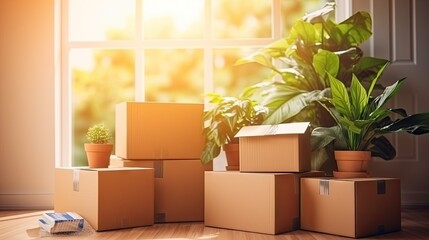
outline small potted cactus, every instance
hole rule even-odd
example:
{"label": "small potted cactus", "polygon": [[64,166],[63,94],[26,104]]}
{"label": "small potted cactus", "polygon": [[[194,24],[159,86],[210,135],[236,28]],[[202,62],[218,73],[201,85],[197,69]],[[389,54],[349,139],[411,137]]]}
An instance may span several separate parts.
{"label": "small potted cactus", "polygon": [[86,136],[89,142],[84,145],[87,156],[88,162],[89,167],[94,168],[105,168],[109,166],[110,160],[110,156],[113,148],[113,144],[111,142],[112,136],[108,128],[103,123],[99,123],[92,126],[88,129]]}

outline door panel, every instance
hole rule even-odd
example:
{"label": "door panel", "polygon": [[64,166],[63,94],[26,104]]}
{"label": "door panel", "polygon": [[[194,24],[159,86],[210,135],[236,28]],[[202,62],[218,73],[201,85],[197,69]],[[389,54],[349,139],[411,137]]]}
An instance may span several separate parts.
{"label": "door panel", "polygon": [[[391,64],[383,76],[381,82],[385,85],[391,84],[401,78],[406,77],[407,79],[401,91],[392,103],[392,107],[401,107],[407,110],[408,114],[429,111],[429,81],[427,72],[429,68],[429,46],[429,5],[427,0],[355,0],[351,2],[352,12],[363,10],[370,12],[373,18],[373,35],[371,40],[363,46],[365,53],[377,57],[389,59]],[[386,161],[374,158],[370,170],[371,176],[397,177],[401,179],[402,205],[429,205],[429,135],[414,136],[404,133],[400,133],[389,136],[397,150],[397,156],[394,160]]]}

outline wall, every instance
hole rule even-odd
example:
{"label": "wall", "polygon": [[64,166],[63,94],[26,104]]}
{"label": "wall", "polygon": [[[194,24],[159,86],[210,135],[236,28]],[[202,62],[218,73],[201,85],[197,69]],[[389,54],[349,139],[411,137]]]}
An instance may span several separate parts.
{"label": "wall", "polygon": [[0,0],[0,209],[39,208],[53,208],[53,186],[55,161],[54,112],[54,0]]}

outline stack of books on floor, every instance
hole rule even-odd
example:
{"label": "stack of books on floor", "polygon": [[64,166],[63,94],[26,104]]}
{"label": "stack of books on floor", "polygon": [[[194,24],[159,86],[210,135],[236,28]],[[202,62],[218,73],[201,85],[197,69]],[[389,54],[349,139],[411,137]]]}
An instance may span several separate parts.
{"label": "stack of books on floor", "polygon": [[81,216],[76,213],[72,212],[67,212],[63,213],[44,213],[39,221],[39,226],[47,232],[50,233],[65,233],[78,232],[82,230],[84,226],[84,220]]}

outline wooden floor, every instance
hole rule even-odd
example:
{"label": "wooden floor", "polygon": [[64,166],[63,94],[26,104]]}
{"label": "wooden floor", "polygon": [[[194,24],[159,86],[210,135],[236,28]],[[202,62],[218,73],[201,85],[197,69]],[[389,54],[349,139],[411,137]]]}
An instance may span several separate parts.
{"label": "wooden floor", "polygon": [[[279,239],[286,240],[322,240],[351,239],[326,234],[304,231],[301,230],[279,235],[268,235],[245,232],[207,227],[202,222],[192,223],[180,223],[156,224],[152,226],[118,230],[101,232],[96,232],[86,224],[84,229],[81,233],[69,234],[51,235],[39,229],[37,220],[44,211],[0,211],[0,239],[40,239],[44,240],[53,239],[128,239],[132,240],[137,239],[159,239],[170,240],[193,239],[231,239],[238,240],[251,239],[275,240]],[[429,209],[402,209],[402,231],[372,237],[363,239],[429,239]]]}

